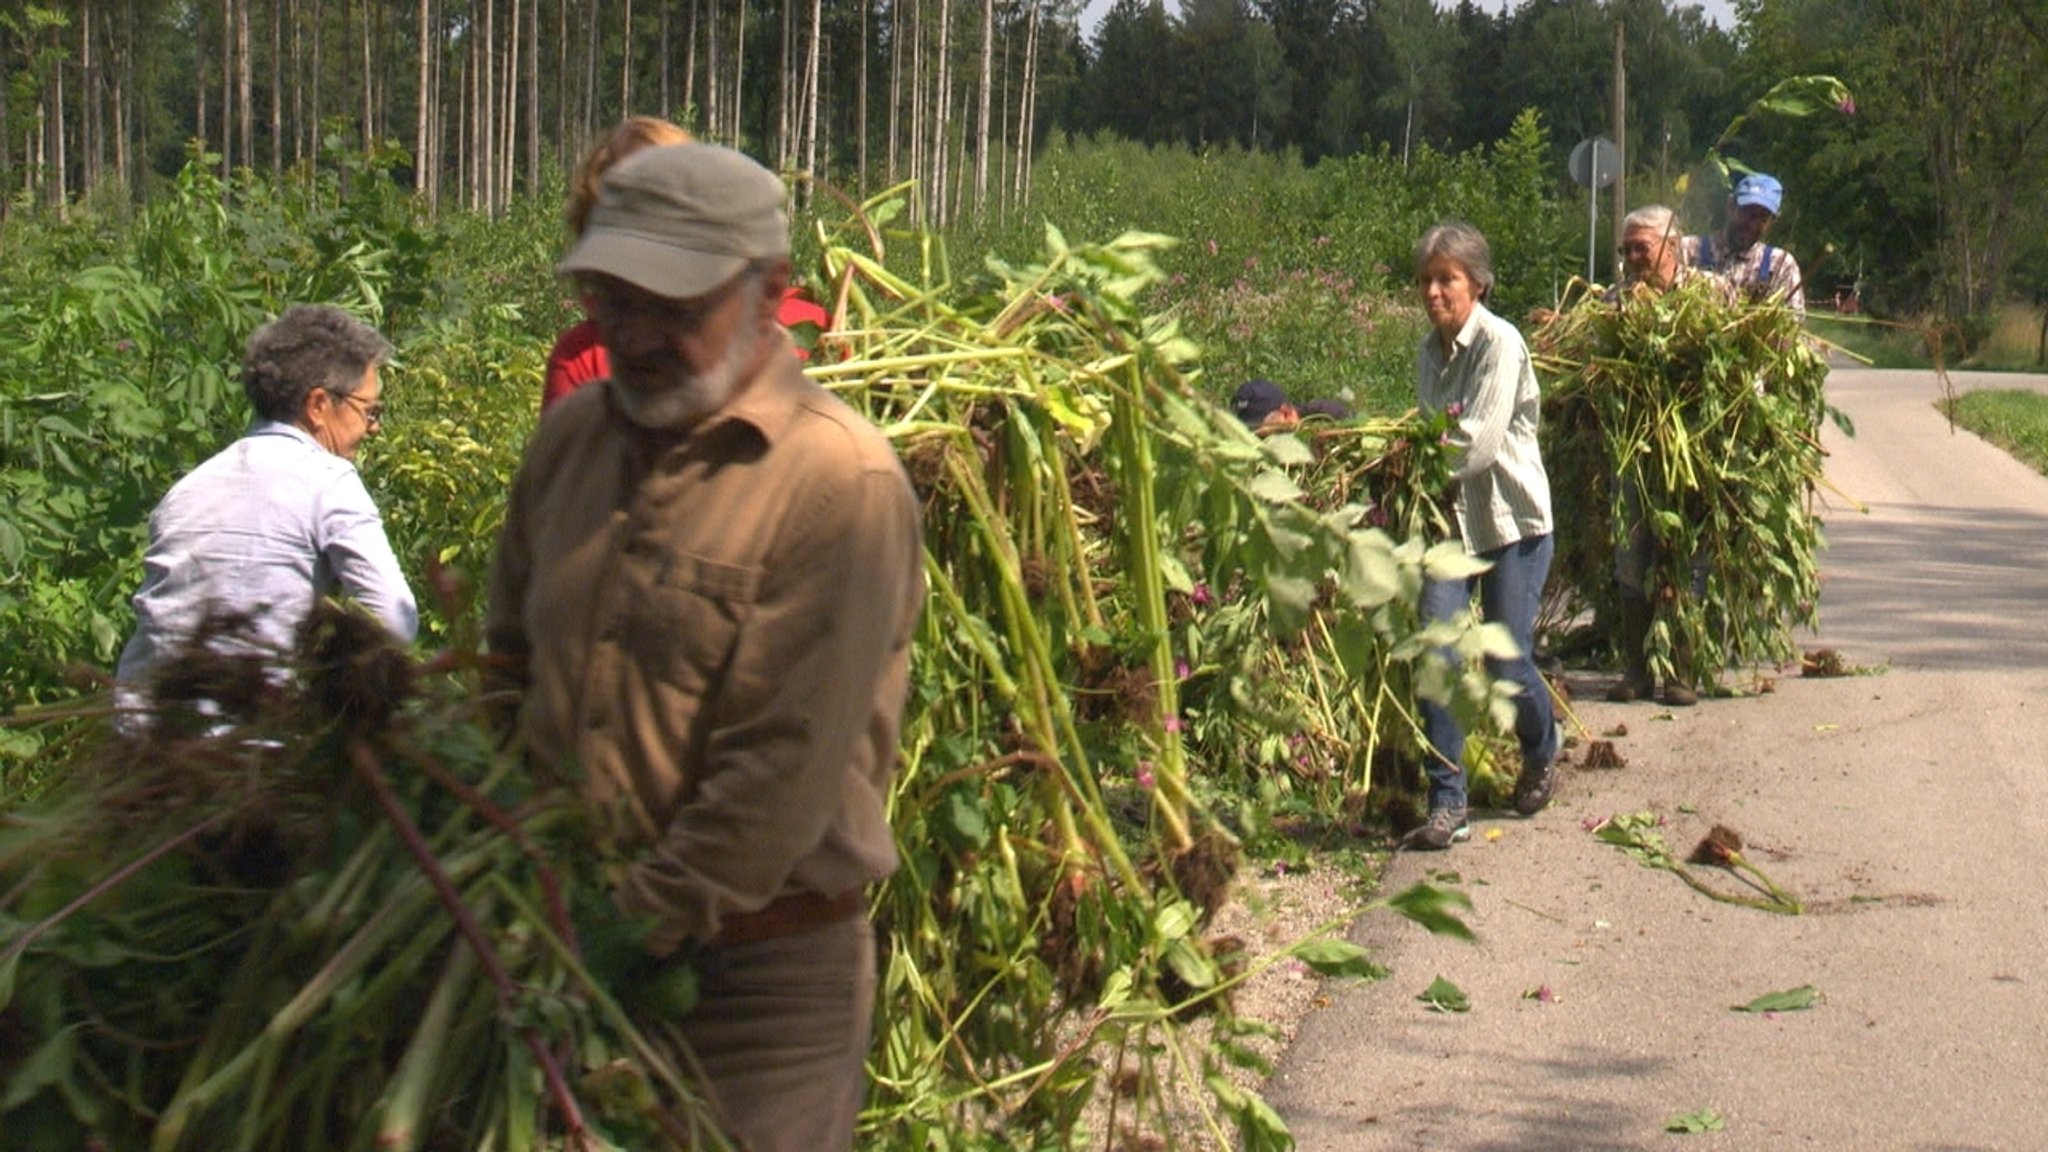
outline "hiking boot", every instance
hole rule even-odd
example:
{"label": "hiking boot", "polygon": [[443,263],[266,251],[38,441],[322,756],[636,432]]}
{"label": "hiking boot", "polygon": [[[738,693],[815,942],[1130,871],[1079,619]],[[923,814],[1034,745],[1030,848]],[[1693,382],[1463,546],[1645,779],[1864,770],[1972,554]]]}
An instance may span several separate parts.
{"label": "hiking boot", "polygon": [[1522,769],[1518,776],[1511,801],[1516,812],[1526,817],[1535,815],[1548,805],[1554,793],[1556,782],[1555,761],[1562,748],[1562,729],[1553,723],[1553,738],[1549,756],[1525,757]]}
{"label": "hiking boot", "polygon": [[1699,698],[1696,689],[1689,685],[1673,681],[1667,681],[1662,694],[1662,702],[1668,706],[1679,707],[1688,707],[1696,705]]}
{"label": "hiking boot", "polygon": [[1409,833],[1405,841],[1406,847],[1429,850],[1446,850],[1454,843],[1469,839],[1470,831],[1465,807],[1432,809],[1427,823]]}
{"label": "hiking boot", "polygon": [[1623,665],[1622,679],[1608,691],[1606,698],[1609,702],[1623,703],[1654,699],[1655,681],[1648,665],[1646,650],[1652,611],[1649,601],[1642,597],[1624,596],[1620,603],[1620,634],[1618,645]]}

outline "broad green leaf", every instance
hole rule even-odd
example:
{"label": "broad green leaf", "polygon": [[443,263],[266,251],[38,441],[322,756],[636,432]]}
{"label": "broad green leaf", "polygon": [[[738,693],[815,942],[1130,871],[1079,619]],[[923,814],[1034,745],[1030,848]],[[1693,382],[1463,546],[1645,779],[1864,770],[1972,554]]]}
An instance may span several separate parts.
{"label": "broad green leaf", "polygon": [[1462,579],[1477,575],[1489,569],[1491,564],[1466,550],[1460,541],[1444,541],[1430,547],[1423,559],[1424,568],[1429,578],[1441,580]]}
{"label": "broad green leaf", "polygon": [[1351,537],[1340,587],[1348,600],[1358,607],[1373,607],[1391,600],[1400,590],[1399,567],[1384,535],[1376,532],[1356,534]]}
{"label": "broad green leaf", "polygon": [[1415,997],[1432,1010],[1444,1013],[1462,1013],[1470,1011],[1471,1005],[1468,996],[1457,986],[1439,974],[1428,988]]}
{"label": "broad green leaf", "polygon": [[936,823],[947,831],[957,842],[966,844],[978,849],[986,847],[990,836],[986,813],[964,789],[955,788],[947,792],[935,816]]}
{"label": "broad green leaf", "polygon": [[1247,492],[1255,498],[1274,504],[1291,504],[1301,499],[1304,493],[1297,483],[1285,473],[1276,469],[1267,469],[1252,478],[1245,486]]}
{"label": "broad green leaf", "polygon": [[65,1086],[70,1079],[75,1061],[76,1043],[76,1025],[63,1029],[50,1036],[32,1053],[11,1070],[4,1096],[0,1096],[0,1115],[25,1103],[45,1088]]}
{"label": "broad green leaf", "polygon": [[1757,1013],[1798,1011],[1812,1008],[1824,998],[1812,985],[1803,985],[1795,988],[1763,995],[1744,1005],[1732,1006],[1731,1011]]}
{"label": "broad green leaf", "polygon": [[1267,452],[1276,462],[1284,466],[1308,466],[1316,462],[1313,453],[1298,437],[1291,434],[1284,433],[1268,436],[1264,441]]}
{"label": "broad green leaf", "polygon": [[1188,939],[1183,938],[1175,941],[1166,951],[1165,962],[1191,988],[1204,991],[1214,987],[1220,974],[1214,960]]}
{"label": "broad green leaf", "polygon": [[1364,980],[1377,980],[1387,976],[1387,969],[1371,960],[1364,949],[1348,941],[1326,937],[1315,937],[1296,945],[1289,951],[1298,959],[1323,976],[1348,977]]}
{"label": "broad green leaf", "polygon": [[1452,909],[1472,909],[1471,898],[1462,891],[1438,888],[1426,883],[1417,883],[1388,900],[1388,906],[1397,913],[1419,924],[1433,934],[1446,935],[1469,941],[1475,939],[1472,931],[1455,913]]}
{"label": "broad green leaf", "polygon": [[1176,899],[1167,901],[1158,908],[1154,918],[1154,930],[1162,941],[1177,941],[1186,937],[1198,923],[1198,916],[1193,906],[1186,901]]}

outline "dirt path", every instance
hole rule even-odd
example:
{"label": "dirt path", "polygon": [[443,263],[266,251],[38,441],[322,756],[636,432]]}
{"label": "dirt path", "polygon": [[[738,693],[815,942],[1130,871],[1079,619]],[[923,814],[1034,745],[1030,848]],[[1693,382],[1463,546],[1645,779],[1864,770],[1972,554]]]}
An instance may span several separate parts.
{"label": "dirt path", "polygon": [[[1684,709],[1582,702],[1578,718],[1595,736],[1625,724],[1622,770],[1567,770],[1557,802],[1535,821],[1488,813],[1471,842],[1445,854],[1397,856],[1386,878],[1388,890],[1454,872],[1472,899],[1477,946],[1434,937],[1388,915],[1369,916],[1352,934],[1394,972],[1386,981],[1339,990],[1303,1021],[1268,1091],[1304,1149],[2040,1149],[2048,1139],[2048,695],[2048,481],[1945,422],[1931,407],[1939,388],[1927,373],[1837,371],[1830,396],[1857,424],[1854,440],[1829,431],[1830,480],[1869,512],[1835,499],[1828,513],[1820,644],[1882,673],[1838,679],[1779,678],[1773,693]],[[1764,869],[1810,904],[1810,914],[1791,918],[1715,903],[1593,838],[1585,823],[1646,808],[1666,815],[1665,841],[1683,854],[1716,822],[1739,829]],[[1803,984],[1826,996],[1819,1008],[1769,1017],[1731,1012],[1730,1006]],[[1470,994],[1470,1014],[1436,1015],[1414,999],[1439,974]],[[1692,1137],[1665,1133],[1666,1120],[1705,1109],[1718,1113],[1726,1128]],[[1956,376],[1956,387],[2048,387],[2048,377]],[[1602,680],[1574,680],[1580,699],[1598,702]]]}

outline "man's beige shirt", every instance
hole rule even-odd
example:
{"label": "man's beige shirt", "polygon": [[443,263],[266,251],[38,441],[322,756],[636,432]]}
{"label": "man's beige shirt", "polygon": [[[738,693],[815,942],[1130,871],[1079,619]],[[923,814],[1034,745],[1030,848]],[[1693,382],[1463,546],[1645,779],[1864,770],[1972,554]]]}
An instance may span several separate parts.
{"label": "man's beige shirt", "polygon": [[884,810],[907,686],[910,639],[924,595],[918,503],[892,447],[871,422],[805,377],[791,356],[777,356],[719,413],[686,435],[641,431],[615,408],[608,384],[581,389],[551,411],[532,437],[512,493],[491,582],[487,641],[519,671],[528,755],[582,773],[607,835],[633,853],[618,895],[626,910],[660,918],[651,945],[661,951],[716,935],[720,918],[800,891],[835,897],[890,874],[897,861]]}

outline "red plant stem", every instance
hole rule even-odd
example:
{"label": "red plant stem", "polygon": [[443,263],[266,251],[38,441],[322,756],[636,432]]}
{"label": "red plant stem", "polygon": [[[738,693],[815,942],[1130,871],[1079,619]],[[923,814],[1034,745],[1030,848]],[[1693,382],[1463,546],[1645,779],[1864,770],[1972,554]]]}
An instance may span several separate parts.
{"label": "red plant stem", "polygon": [[[518,988],[421,833],[399,803],[372,751],[360,740],[350,740],[348,749],[351,762],[412,856],[483,967],[496,992],[501,1009],[510,1009]],[[521,1035],[547,1082],[549,1092],[564,1115],[568,1137],[579,1142],[586,1133],[586,1125],[556,1059],[548,1051],[536,1029],[521,1028]]]}
{"label": "red plant stem", "polygon": [[93,885],[61,909],[40,921],[0,952],[0,963],[24,952],[37,938],[150,864],[223,821],[225,814],[217,814],[189,828],[143,854]]}
{"label": "red plant stem", "polygon": [[542,889],[551,925],[573,954],[580,959],[582,954],[557,875],[526,834],[524,828],[508,813],[465,781],[449,772],[418,747],[408,747],[411,758],[428,777],[453,794],[506,836],[535,867]]}

